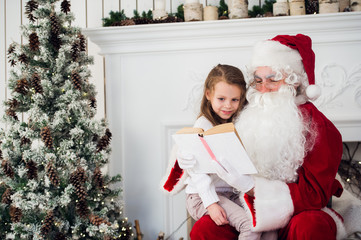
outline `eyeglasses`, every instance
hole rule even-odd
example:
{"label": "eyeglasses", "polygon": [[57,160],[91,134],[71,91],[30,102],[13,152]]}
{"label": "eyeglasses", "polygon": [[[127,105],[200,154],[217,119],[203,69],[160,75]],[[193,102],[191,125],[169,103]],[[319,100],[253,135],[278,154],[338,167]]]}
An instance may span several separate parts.
{"label": "eyeglasses", "polygon": [[260,89],[263,84],[267,89],[268,89],[272,90],[277,89],[279,85],[280,85],[282,81],[269,80],[261,81],[259,80],[261,79],[254,79],[250,86],[256,88],[256,89]]}

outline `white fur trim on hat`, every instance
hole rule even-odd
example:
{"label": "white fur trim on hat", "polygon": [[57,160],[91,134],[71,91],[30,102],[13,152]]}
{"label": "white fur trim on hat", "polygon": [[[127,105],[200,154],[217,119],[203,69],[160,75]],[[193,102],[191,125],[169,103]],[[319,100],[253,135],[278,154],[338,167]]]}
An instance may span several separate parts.
{"label": "white fur trim on hat", "polygon": [[251,65],[254,68],[262,66],[266,66],[282,68],[284,69],[288,66],[294,71],[299,74],[303,72],[304,70],[302,59],[298,51],[290,48],[284,45],[277,41],[265,40],[266,41],[261,41],[256,44],[253,51],[253,55]]}

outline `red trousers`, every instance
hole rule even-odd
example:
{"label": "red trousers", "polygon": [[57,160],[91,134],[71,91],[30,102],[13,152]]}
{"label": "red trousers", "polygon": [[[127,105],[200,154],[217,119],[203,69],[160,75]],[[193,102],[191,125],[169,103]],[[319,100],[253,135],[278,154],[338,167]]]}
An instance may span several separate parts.
{"label": "red trousers", "polygon": [[[305,211],[293,216],[287,226],[279,231],[279,235],[278,239],[283,240],[323,240],[335,240],[337,230],[336,225],[331,216],[324,212],[319,210],[313,210],[311,211]],[[205,215],[195,223],[190,234],[192,240],[238,240],[238,232],[232,227],[228,225],[221,226],[217,226],[209,216]]]}

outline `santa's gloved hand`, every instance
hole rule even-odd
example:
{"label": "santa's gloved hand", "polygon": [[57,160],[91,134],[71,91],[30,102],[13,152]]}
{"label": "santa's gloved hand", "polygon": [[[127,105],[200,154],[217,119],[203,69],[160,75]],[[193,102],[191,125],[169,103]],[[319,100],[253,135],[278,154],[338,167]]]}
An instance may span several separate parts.
{"label": "santa's gloved hand", "polygon": [[235,168],[228,163],[225,159],[220,159],[218,163],[214,161],[212,163],[217,174],[217,175],[231,186],[242,192],[246,193],[254,187],[254,181],[251,175],[239,174]]}
{"label": "santa's gloved hand", "polygon": [[184,151],[178,150],[176,154],[177,159],[179,167],[183,169],[190,169],[194,167],[196,163],[196,159],[195,159],[193,154]]}

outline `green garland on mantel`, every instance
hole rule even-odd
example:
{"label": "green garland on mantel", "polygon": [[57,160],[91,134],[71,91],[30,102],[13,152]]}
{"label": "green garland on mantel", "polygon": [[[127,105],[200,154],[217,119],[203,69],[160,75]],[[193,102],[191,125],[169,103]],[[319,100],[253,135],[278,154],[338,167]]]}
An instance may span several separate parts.
{"label": "green garland on mantel", "polygon": [[[175,22],[184,22],[184,8],[183,3],[177,7],[177,12],[168,14],[168,17],[164,19],[153,19],[153,15],[151,9],[147,12],[143,11],[141,15],[137,10],[133,10],[133,17],[131,18],[127,17],[123,10],[119,11],[110,11],[109,17],[103,19],[103,27],[114,26],[124,26],[144,24],[168,23]],[[277,0],[266,0],[264,5],[262,7],[258,6],[254,6],[252,10],[249,11],[249,17],[254,17],[273,16],[272,11],[272,5]],[[228,19],[228,6],[225,2],[225,0],[220,0],[219,4],[218,9],[219,20]]]}

